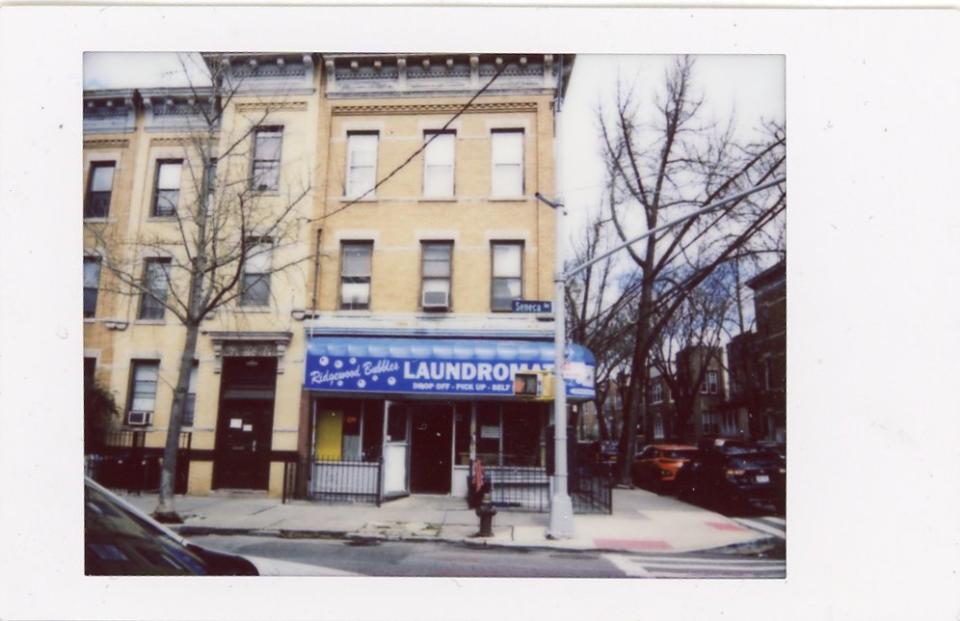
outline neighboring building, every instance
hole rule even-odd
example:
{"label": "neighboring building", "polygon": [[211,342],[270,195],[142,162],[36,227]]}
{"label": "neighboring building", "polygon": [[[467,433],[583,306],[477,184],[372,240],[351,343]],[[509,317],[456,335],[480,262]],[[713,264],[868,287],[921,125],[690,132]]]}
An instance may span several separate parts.
{"label": "neighboring building", "polygon": [[652,368],[648,400],[652,417],[651,425],[654,439],[695,442],[706,436],[741,437],[746,436],[746,420],[736,413],[725,411],[724,406],[727,392],[723,372],[722,349],[699,346],[691,346],[677,352],[672,371],[669,377]]}
{"label": "neighboring building", "polygon": [[[386,495],[425,492],[465,496],[470,463],[479,457],[487,466],[544,467],[549,404],[513,398],[512,373],[523,368],[552,368],[553,317],[511,313],[514,299],[552,299],[555,246],[553,212],[535,201],[534,193],[552,194],[554,183],[554,100],[566,88],[573,57],[548,55],[401,55],[232,54],[227,71],[242,84],[221,121],[220,145],[228,143],[231,127],[258,122],[249,147],[227,165],[249,167],[268,202],[310,186],[310,198],[297,207],[302,227],[294,242],[269,255],[273,262],[317,253],[309,265],[275,275],[265,291],[255,288],[209,319],[202,332],[191,390],[192,413],[188,489],[198,495],[220,488],[283,491],[285,464],[294,464],[300,493],[321,493],[333,472],[348,468],[362,481],[382,459],[382,487]],[[169,229],[166,211],[195,189],[181,144],[196,128],[189,111],[197,93],[184,89],[85,92],[84,97],[85,224],[132,236]],[[155,305],[110,293],[110,279],[92,251],[84,260],[85,362],[125,407],[125,428],[144,429],[148,450],[163,447],[184,328]],[[574,402],[593,396],[592,355],[573,345],[568,393]],[[163,282],[163,257],[143,256],[143,277]],[[468,107],[467,102],[500,70],[500,76]]]}
{"label": "neighboring building", "polygon": [[750,436],[785,442],[786,430],[786,263],[782,261],[752,278],[747,284],[754,292],[756,331],[744,333],[733,338],[727,348],[731,381],[730,407],[749,419]]}

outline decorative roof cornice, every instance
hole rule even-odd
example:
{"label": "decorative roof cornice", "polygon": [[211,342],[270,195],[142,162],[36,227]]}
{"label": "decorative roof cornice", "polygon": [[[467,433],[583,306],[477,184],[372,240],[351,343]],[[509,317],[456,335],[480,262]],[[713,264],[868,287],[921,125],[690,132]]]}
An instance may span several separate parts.
{"label": "decorative roof cornice", "polygon": [[245,112],[265,110],[274,111],[288,110],[293,111],[302,111],[307,109],[307,100],[300,100],[286,101],[280,100],[278,101],[265,101],[245,102],[237,103],[236,108],[238,112]]}
{"label": "decorative roof cornice", "polygon": [[[380,115],[421,114],[451,114],[461,111],[464,106],[459,103],[439,103],[437,104],[380,104],[352,105],[336,104],[332,106],[332,115],[337,116]],[[532,101],[518,101],[514,102],[474,102],[464,113],[513,112],[535,112],[537,108],[537,103]]]}
{"label": "decorative roof cornice", "polygon": [[92,138],[88,139],[84,139],[83,144],[84,148],[125,148],[129,147],[129,139],[123,138]]}

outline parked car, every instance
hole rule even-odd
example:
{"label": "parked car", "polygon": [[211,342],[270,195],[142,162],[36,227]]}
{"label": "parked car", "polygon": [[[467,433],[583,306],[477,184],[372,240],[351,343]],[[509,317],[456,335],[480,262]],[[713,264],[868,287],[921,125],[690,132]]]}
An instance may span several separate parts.
{"label": "parked car", "polygon": [[309,565],[265,558],[236,555],[212,550],[194,544],[157,522],[91,479],[85,478],[85,575],[206,575],[239,576],[273,575],[277,576],[300,575],[347,575],[346,573]]}
{"label": "parked car", "polygon": [[646,447],[641,450],[633,464],[632,475],[635,485],[651,489],[659,493],[671,489],[679,471],[697,455],[697,448],[691,445],[669,444],[655,444]]}
{"label": "parked car", "polygon": [[700,458],[683,469],[677,479],[677,490],[681,499],[688,499],[725,510],[741,510],[758,503],[773,504],[778,512],[783,511],[785,502],[785,478],[786,470],[778,455],[749,446],[727,446],[701,452]]}

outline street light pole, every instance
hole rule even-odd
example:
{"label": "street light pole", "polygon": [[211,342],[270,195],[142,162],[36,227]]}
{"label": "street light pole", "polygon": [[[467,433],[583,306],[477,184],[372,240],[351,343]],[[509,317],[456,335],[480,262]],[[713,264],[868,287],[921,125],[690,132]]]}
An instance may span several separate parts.
{"label": "street light pole", "polygon": [[548,200],[538,192],[534,197],[554,209],[556,225],[556,270],[554,278],[555,287],[554,382],[555,393],[554,397],[555,463],[553,494],[551,499],[550,518],[547,534],[551,539],[571,538],[574,533],[572,502],[568,493],[566,413],[566,390],[562,371],[565,363],[566,338],[565,329],[565,283],[567,279],[594,264],[639,241],[691,219],[705,214],[757,192],[784,183],[786,178],[781,176],[707,205],[683,216],[637,235],[601,255],[565,271],[563,257],[559,247],[563,241],[565,208],[562,202]]}
{"label": "street light pole", "polygon": [[[554,475],[547,536],[552,539],[566,539],[574,537],[574,525],[572,501],[568,491],[567,416],[566,391],[563,372],[566,361],[565,295],[564,254],[561,249],[565,239],[565,228],[564,223],[565,209],[561,202],[550,202],[536,192],[536,197],[554,209],[555,221],[554,328],[554,394],[553,409],[554,439]],[[562,190],[562,170],[560,165],[562,128],[560,94],[556,99],[555,117],[556,128],[555,133],[555,189],[560,196]]]}

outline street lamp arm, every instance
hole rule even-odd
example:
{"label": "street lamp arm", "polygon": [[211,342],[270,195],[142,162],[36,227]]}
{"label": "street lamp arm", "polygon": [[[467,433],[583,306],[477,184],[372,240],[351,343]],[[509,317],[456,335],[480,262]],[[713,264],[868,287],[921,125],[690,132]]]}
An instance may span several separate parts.
{"label": "street lamp arm", "polygon": [[[754,193],[786,182],[786,177],[778,177],[772,180],[745,191],[730,196],[710,204],[693,212],[644,232],[589,260],[562,273],[560,277],[567,280],[590,266],[607,258],[619,251],[650,236],[677,225],[685,221],[699,216]],[[562,203],[554,203],[546,199],[537,192],[536,197],[553,208],[562,207]]]}

